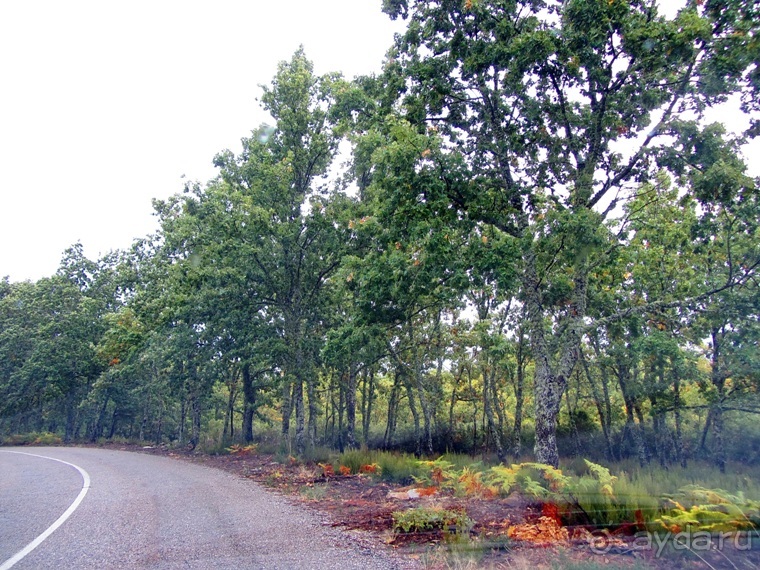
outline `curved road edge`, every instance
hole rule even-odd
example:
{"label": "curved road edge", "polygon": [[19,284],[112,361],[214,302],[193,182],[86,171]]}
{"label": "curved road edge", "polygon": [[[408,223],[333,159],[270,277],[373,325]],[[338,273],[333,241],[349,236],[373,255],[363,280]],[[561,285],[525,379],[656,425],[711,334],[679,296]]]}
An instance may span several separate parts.
{"label": "curved road edge", "polygon": [[0,449],[0,453],[7,453],[30,456],[49,460],[64,464],[77,470],[82,477],[83,483],[81,490],[75,499],[59,518],[55,521],[44,531],[22,549],[0,565],[0,570],[8,570],[23,559],[41,544],[71,516],[76,510],[86,495],[90,487],[90,476],[84,469],[77,465],[60,459],[32,453]]}

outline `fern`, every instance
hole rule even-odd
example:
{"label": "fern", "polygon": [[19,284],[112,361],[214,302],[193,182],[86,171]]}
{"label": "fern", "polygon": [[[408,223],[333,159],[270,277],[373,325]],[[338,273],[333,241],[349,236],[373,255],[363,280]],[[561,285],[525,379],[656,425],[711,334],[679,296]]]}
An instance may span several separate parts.
{"label": "fern", "polygon": [[[502,494],[507,494],[514,490],[518,490],[535,497],[547,497],[559,493],[569,485],[571,478],[563,474],[562,471],[551,466],[539,463],[527,462],[526,463],[514,464],[510,467],[499,465],[490,468],[485,475],[485,484],[500,490]],[[531,476],[536,473],[540,474],[545,484]]]}
{"label": "fern", "polygon": [[590,472],[599,483],[601,492],[610,499],[614,499],[614,485],[618,479],[616,476],[611,475],[609,469],[585,459],[583,460]]}
{"label": "fern", "polygon": [[656,522],[671,532],[679,532],[686,529],[693,531],[700,530],[711,532],[718,532],[760,529],[760,503],[746,500],[742,493],[733,495],[721,489],[707,489],[692,484],[681,489],[677,494],[669,496],[664,506],[667,513],[658,518]]}
{"label": "fern", "polygon": [[549,495],[549,491],[538,482],[532,479],[529,475],[525,475],[520,482],[520,490],[525,494],[537,498],[547,498]]}
{"label": "fern", "polygon": [[392,513],[394,524],[394,529],[405,533],[430,531],[438,529],[446,531],[453,531],[459,534],[468,533],[474,525],[474,521],[467,516],[464,511],[449,510],[438,507],[426,508],[424,506],[404,511],[397,511]]}
{"label": "fern", "polygon": [[490,468],[485,475],[485,479],[488,485],[500,490],[502,494],[506,495],[510,493],[516,483],[516,478],[517,474],[515,470],[509,467],[502,465],[497,465]]}
{"label": "fern", "polygon": [[420,477],[414,477],[415,482],[419,484],[443,486],[452,486],[452,482],[456,481],[459,476],[454,468],[454,464],[446,460],[442,456],[435,460],[422,460],[418,462],[419,467],[425,468],[425,474]]}

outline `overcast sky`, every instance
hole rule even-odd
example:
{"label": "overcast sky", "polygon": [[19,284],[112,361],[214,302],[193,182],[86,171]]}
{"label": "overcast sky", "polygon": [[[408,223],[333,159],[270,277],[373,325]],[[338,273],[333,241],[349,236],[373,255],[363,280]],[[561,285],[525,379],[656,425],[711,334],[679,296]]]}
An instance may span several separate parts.
{"label": "overcast sky", "polygon": [[259,85],[270,83],[279,61],[288,60],[302,43],[318,74],[339,70],[347,77],[379,71],[384,55],[402,22],[391,22],[380,10],[381,0],[213,0],[89,0],[0,0],[0,278],[8,274],[12,281],[35,279],[55,273],[63,250],[80,240],[92,260],[114,249],[127,249],[134,240],[158,229],[150,201],[179,192],[187,179],[205,182],[215,175],[211,162],[216,153],[227,148],[238,152],[240,139],[268,118],[258,106]]}
{"label": "overcast sky", "polygon": [[347,77],[378,71],[399,25],[380,12],[381,0],[278,0],[151,1],[0,0],[0,278],[8,274],[13,282],[54,274],[64,249],[81,240],[90,259],[112,250],[129,248],[132,241],[157,229],[150,200],[180,192],[186,179],[206,181],[215,175],[211,162],[216,153],[226,148],[238,152],[241,139],[268,117],[259,109],[260,84],[269,84],[279,61],[288,60],[302,43],[318,74],[339,70]]}

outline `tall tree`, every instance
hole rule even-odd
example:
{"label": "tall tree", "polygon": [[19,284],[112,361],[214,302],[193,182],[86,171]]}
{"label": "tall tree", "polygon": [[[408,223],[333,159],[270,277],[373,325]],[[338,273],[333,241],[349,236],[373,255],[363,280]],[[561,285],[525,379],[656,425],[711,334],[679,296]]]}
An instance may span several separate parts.
{"label": "tall tree", "polygon": [[[243,153],[221,152],[214,161],[221,174],[204,189],[196,187],[164,206],[165,230],[188,280],[194,284],[204,299],[205,311],[201,319],[213,336],[227,338],[241,362],[247,405],[252,404],[255,371],[276,370],[281,373],[283,396],[283,432],[287,435],[293,412],[296,420],[295,441],[298,454],[315,441],[317,408],[316,388],[318,357],[324,338],[325,307],[327,298],[323,293],[340,262],[347,228],[334,222],[346,200],[329,192],[324,179],[340,141],[327,120],[335,86],[342,83],[337,75],[314,76],[312,64],[300,49],[289,62],[282,62],[270,87],[265,87],[261,101],[274,120],[274,127],[262,126],[243,140]],[[270,355],[268,367],[255,353]],[[309,409],[307,430],[305,404]]]}
{"label": "tall tree", "polygon": [[0,382],[3,415],[30,416],[31,422],[26,425],[35,429],[52,429],[61,425],[66,442],[76,437],[83,423],[78,409],[103,367],[95,349],[104,330],[101,318],[105,311],[106,300],[113,297],[95,286],[100,270],[97,263],[87,260],[82,253],[81,245],[75,245],[65,251],[59,270],[54,276],[41,279],[35,283],[21,283],[10,286],[0,301],[3,331],[0,335],[0,353],[3,357],[2,378]]}

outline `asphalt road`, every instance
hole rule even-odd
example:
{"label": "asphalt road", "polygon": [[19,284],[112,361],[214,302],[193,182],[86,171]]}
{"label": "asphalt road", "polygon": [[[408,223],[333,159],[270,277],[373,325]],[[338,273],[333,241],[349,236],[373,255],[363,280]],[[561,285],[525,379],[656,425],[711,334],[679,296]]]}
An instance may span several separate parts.
{"label": "asphalt road", "polygon": [[[14,570],[58,568],[73,569],[143,568],[176,569],[323,569],[337,567],[342,569],[399,568],[398,562],[381,550],[359,546],[340,532],[322,525],[317,515],[272,494],[256,484],[215,469],[157,456],[90,448],[33,448],[0,448],[0,568],[64,514],[79,497],[80,502],[61,525],[14,566]],[[85,476],[89,475],[89,488],[85,488]],[[73,464],[68,465],[50,459],[58,459]]]}

